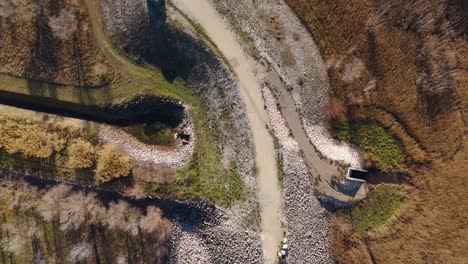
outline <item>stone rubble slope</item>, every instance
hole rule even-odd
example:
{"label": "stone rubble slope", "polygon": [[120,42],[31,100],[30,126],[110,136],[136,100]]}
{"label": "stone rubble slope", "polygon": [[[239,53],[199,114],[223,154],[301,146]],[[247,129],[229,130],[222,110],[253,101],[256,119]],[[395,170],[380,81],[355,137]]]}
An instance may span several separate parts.
{"label": "stone rubble slope", "polygon": [[283,184],[283,210],[287,227],[287,232],[286,236],[290,247],[288,259],[288,263],[306,263],[310,264],[317,263],[333,263],[329,250],[328,236],[329,230],[329,214],[321,205],[314,193],[314,188],[311,183],[307,168],[302,157],[299,147],[294,139],[289,135],[289,131],[281,114],[277,106],[276,101],[270,90],[265,86],[262,90],[266,108],[271,124],[273,132],[278,140],[279,146],[279,152],[283,160],[284,177]]}
{"label": "stone rubble slope", "polygon": [[148,162],[154,165],[159,165],[174,168],[182,168],[193,154],[196,139],[194,132],[193,123],[190,117],[186,115],[182,125],[183,131],[190,136],[190,140],[187,145],[179,141],[174,149],[165,149],[160,146],[150,145],[143,143],[133,136],[123,130],[113,126],[102,124],[99,125],[98,134],[99,141],[105,144],[113,144],[123,153],[131,158],[140,162]]}

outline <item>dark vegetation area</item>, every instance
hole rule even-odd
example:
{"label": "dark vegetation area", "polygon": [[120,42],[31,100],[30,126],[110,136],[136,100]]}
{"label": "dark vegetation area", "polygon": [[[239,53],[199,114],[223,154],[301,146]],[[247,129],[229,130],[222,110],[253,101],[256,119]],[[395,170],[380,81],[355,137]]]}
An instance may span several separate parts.
{"label": "dark vegetation area", "polygon": [[[338,138],[352,142],[364,149],[371,165],[385,171],[393,167],[409,175],[409,185],[401,185],[405,190],[403,205],[397,210],[396,192],[391,188],[377,186],[369,193],[369,198],[351,212],[339,211],[333,216],[332,247],[337,261],[341,263],[362,263],[368,261],[379,263],[425,263],[429,262],[460,263],[467,259],[466,241],[461,238],[467,235],[466,220],[467,207],[460,202],[468,185],[466,156],[467,92],[468,82],[467,2],[462,0],[410,1],[351,0],[345,3],[341,1],[303,0],[286,0],[307,27],[320,47],[322,55],[327,63],[331,87],[331,99],[326,110],[330,115],[332,131]],[[395,221],[386,224],[384,228],[378,228],[390,213],[396,212]]]}

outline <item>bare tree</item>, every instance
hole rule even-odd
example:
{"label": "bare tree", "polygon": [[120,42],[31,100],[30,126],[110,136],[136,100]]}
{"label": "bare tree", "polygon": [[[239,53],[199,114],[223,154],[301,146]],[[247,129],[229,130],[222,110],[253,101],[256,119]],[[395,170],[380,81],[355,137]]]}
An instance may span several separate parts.
{"label": "bare tree", "polygon": [[51,188],[43,194],[41,201],[37,207],[37,212],[42,216],[45,221],[52,221],[54,217],[58,216],[60,213],[61,205],[65,197],[70,193],[71,189],[67,185],[61,184]]}
{"label": "bare tree", "polygon": [[90,257],[92,253],[92,245],[88,243],[84,242],[81,243],[73,246],[68,255],[68,261],[71,263],[76,263],[84,261]]}
{"label": "bare tree", "polygon": [[82,192],[79,192],[68,196],[65,200],[60,211],[60,229],[64,231],[70,231],[77,230],[81,225],[85,223],[92,224],[98,223],[103,217],[106,212],[104,207],[97,201],[94,194],[90,194],[86,195]]}
{"label": "bare tree", "polygon": [[59,16],[55,17],[51,17],[48,24],[52,31],[55,37],[62,40],[65,40],[72,36],[76,31],[78,26],[78,22],[73,10],[61,9]]}
{"label": "bare tree", "polygon": [[39,198],[39,194],[36,188],[30,186],[23,182],[19,182],[14,185],[14,192],[11,200],[9,205],[11,209],[18,209],[23,212],[27,212],[32,210],[36,207]]}

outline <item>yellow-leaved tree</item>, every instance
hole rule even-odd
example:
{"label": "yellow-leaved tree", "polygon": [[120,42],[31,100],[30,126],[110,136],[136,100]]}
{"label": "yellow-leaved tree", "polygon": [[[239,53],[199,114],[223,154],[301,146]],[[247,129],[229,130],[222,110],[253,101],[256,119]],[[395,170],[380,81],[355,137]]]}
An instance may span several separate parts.
{"label": "yellow-leaved tree", "polygon": [[80,139],[73,139],[70,144],[68,148],[68,154],[67,167],[80,169],[87,168],[91,167],[93,165],[95,157],[95,150],[92,144],[86,140]]}
{"label": "yellow-leaved tree", "polygon": [[105,145],[98,153],[97,163],[97,167],[95,172],[96,180],[99,183],[107,182],[115,178],[121,177],[129,175],[132,168],[132,165],[129,158],[119,153],[113,145]]}

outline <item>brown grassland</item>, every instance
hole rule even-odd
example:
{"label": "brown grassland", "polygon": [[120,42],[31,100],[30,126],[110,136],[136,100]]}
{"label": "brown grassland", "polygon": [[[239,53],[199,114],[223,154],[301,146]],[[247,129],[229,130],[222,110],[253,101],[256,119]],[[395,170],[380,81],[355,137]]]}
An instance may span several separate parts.
{"label": "brown grassland", "polygon": [[341,211],[334,214],[332,238],[334,255],[339,263],[462,263],[468,260],[468,204],[463,202],[468,186],[468,160],[466,147],[466,131],[468,99],[468,80],[467,5],[466,1],[446,0],[427,1],[377,0],[326,1],[322,0],[286,0],[314,36],[327,63],[331,86],[331,97],[343,103],[348,119],[373,119],[387,127],[402,143],[406,156],[404,172],[411,177],[402,187],[403,203],[392,218],[383,226],[370,231],[361,236],[354,233],[350,212]]}

